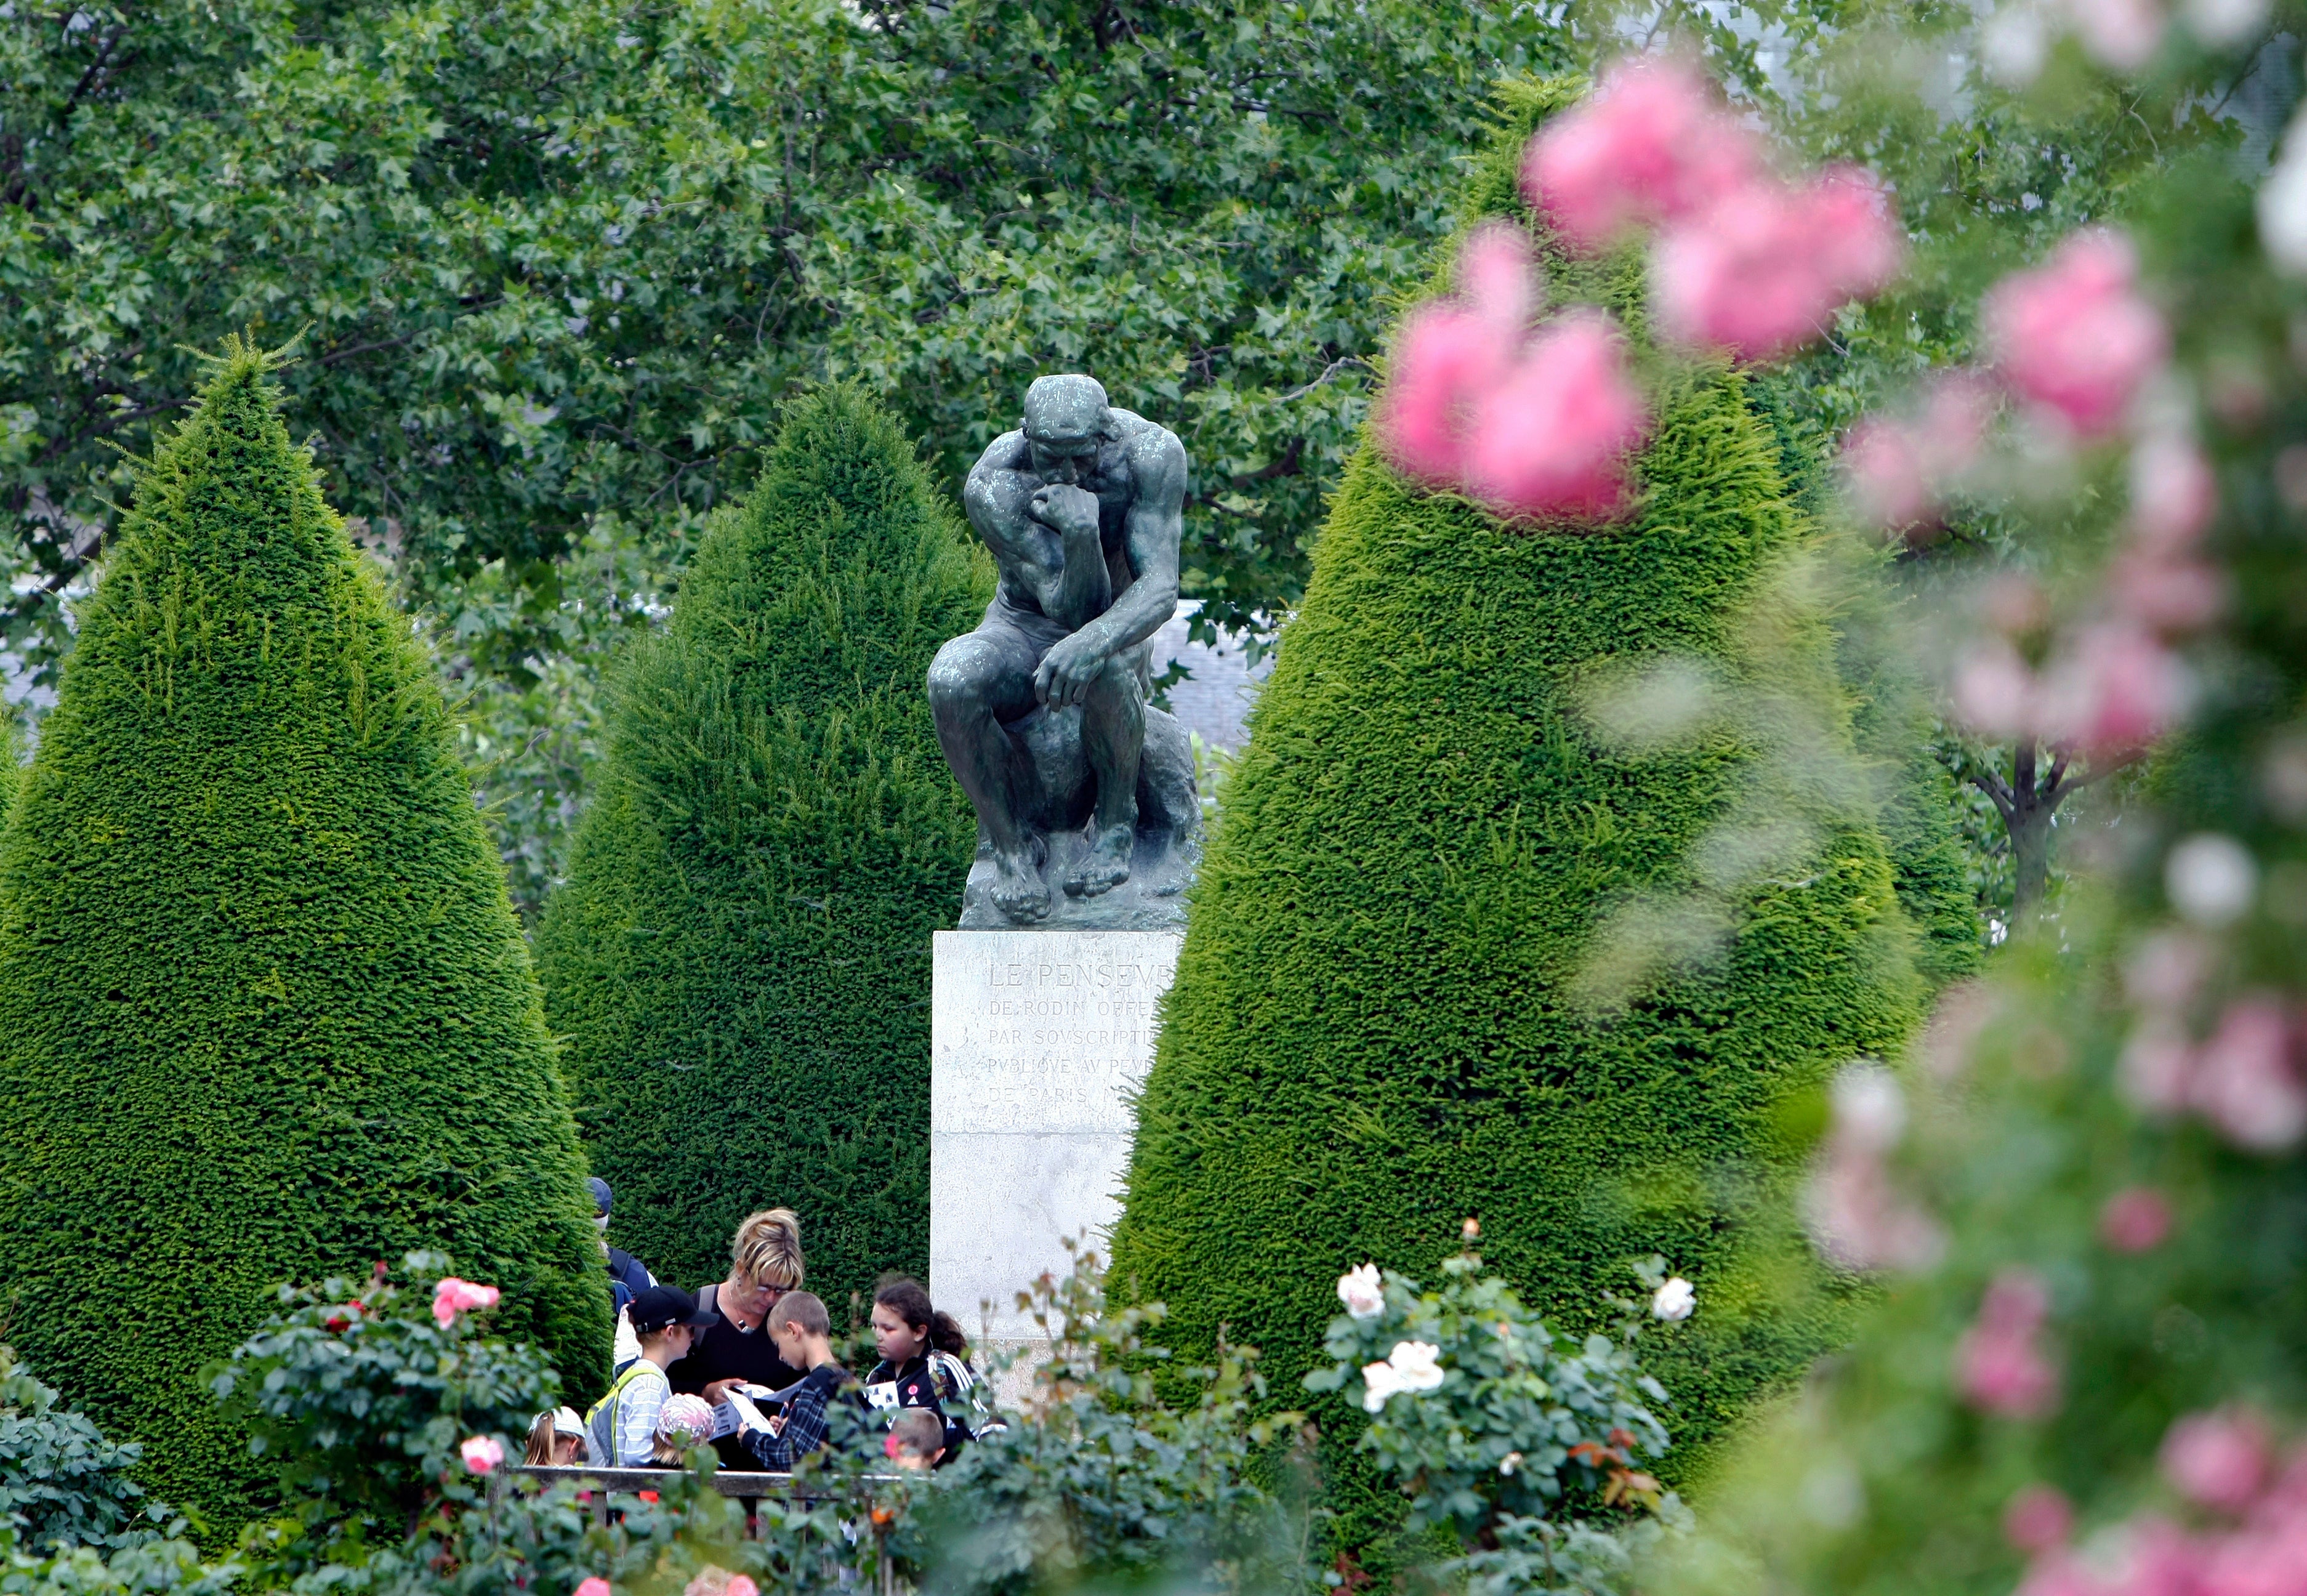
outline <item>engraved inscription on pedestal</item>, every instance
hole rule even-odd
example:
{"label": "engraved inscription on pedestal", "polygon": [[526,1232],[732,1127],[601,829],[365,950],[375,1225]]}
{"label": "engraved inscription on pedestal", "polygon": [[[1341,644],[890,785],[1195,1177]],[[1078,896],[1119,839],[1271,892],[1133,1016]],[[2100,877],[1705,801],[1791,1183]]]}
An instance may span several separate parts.
{"label": "engraved inscription on pedestal", "polygon": [[1088,1231],[1099,1252],[1118,1210],[1134,1126],[1133,1098],[1152,1062],[1157,1005],[1174,977],[1180,932],[1035,931],[939,931],[935,938],[933,980],[931,1289],[934,1300],[977,1335],[989,1300],[995,1342],[1022,1340],[1032,1328],[1015,1310],[1014,1296],[1041,1273],[1066,1268],[1063,1239]]}

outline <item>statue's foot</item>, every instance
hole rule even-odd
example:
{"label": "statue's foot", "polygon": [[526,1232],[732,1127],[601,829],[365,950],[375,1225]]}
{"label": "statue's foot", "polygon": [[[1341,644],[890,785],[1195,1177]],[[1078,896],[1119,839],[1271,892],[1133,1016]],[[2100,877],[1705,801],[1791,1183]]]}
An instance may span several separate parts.
{"label": "statue's foot", "polygon": [[1134,842],[1134,828],[1119,824],[1102,830],[1089,852],[1067,877],[1064,886],[1068,896],[1088,897],[1097,897],[1130,880],[1130,862]]}
{"label": "statue's foot", "polygon": [[990,896],[996,908],[1013,922],[1025,924],[1047,917],[1053,900],[1030,849],[1022,857],[996,852],[993,857],[995,875]]}

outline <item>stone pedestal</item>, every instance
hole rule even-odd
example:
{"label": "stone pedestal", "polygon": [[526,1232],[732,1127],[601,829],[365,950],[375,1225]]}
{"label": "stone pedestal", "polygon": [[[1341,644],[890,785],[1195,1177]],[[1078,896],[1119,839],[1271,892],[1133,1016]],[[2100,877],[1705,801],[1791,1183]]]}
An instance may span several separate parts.
{"label": "stone pedestal", "polygon": [[1064,1239],[1088,1233],[1088,1245],[1104,1256],[1107,1231],[1116,1216],[1134,1128],[1133,1097],[1153,1060],[1156,1003],[1173,980],[1180,931],[961,931],[935,933],[932,1020],[931,1293],[989,1352],[1025,1345],[1034,1332],[1014,1301],[1039,1274],[1067,1270]]}

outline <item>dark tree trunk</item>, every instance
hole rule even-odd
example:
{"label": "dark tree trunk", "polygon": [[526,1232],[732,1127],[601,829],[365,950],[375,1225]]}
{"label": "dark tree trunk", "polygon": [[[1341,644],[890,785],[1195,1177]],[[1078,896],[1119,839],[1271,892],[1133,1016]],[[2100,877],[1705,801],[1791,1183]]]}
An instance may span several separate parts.
{"label": "dark tree trunk", "polygon": [[2026,739],[2012,748],[2011,777],[2007,782],[1990,768],[1974,767],[1965,771],[1964,777],[1991,798],[2005,825],[2014,865],[2013,922],[2019,922],[2039,906],[2047,890],[2048,858],[2052,828],[2059,806],[2070,794],[2123,768],[2131,759],[2118,759],[2083,775],[2071,771],[2067,752],[2054,747],[2048,769],[2037,775],[2041,750],[2033,739]]}

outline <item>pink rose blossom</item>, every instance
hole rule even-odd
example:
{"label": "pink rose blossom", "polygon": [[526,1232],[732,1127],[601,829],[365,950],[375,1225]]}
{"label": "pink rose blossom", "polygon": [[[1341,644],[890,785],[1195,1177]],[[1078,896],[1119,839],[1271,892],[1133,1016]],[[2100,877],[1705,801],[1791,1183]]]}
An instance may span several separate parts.
{"label": "pink rose blossom", "polygon": [[1983,383],[1967,373],[1949,373],[1932,383],[1920,415],[1911,419],[1869,416],[1852,427],[1840,455],[1847,487],[1856,509],[1869,521],[1896,533],[1936,519],[1944,489],[1975,467],[1984,452],[1993,402]]}
{"label": "pink rose blossom", "polygon": [[725,1596],[759,1596],[759,1587],[756,1582],[747,1575],[740,1574],[733,1576],[726,1588]]}
{"label": "pink rose blossom", "polygon": [[2137,1028],[2129,1039],[2118,1062],[2118,1078],[2124,1095],[2138,1107],[2154,1115],[2174,1115],[2187,1107],[2195,1068],[2194,1050],[2185,1035],[2167,1020],[2154,1020]]}
{"label": "pink rose blossom", "polygon": [[499,1300],[501,1293],[497,1288],[468,1282],[452,1276],[442,1278],[436,1285],[432,1311],[438,1324],[443,1328],[449,1327],[461,1312],[493,1308]]}
{"label": "pink rose blossom", "polygon": [[2036,631],[2046,623],[2049,614],[2048,599],[2037,581],[2020,572],[2007,571],[1999,573],[1984,585],[1981,594],[1981,613],[1986,622],[2007,637],[2016,638]]}
{"label": "pink rose blossom", "polygon": [[2220,502],[2213,468],[2199,447],[2190,441],[2158,435],[2143,442],[2132,452],[2129,475],[2133,536],[2148,546],[2163,549],[2186,548],[2197,543],[2213,522]]}
{"label": "pink rose blossom", "polygon": [[1897,270],[1903,243],[1882,197],[1867,175],[1854,168],[1836,168],[1800,188],[1758,177],[1661,234],[1653,261],[1654,299],[1660,329],[1670,338],[1687,344],[1712,345],[1750,360],[1781,355],[1821,334],[1840,305],[1878,291]]}
{"label": "pink rose blossom", "polygon": [[1845,1267],[1863,1270],[1921,1268],[1934,1263],[1943,1250],[1944,1236],[1933,1219],[1896,1188],[1885,1160],[1903,1135],[1906,1107],[1896,1077],[1878,1065],[1853,1065],[1838,1075],[1831,1089],[1831,1121],[1819,1163],[1804,1192],[1804,1216],[1815,1242],[1825,1255]]}
{"label": "pink rose blossom", "polygon": [[2167,1431],[2157,1457],[2164,1475],[2182,1493],[2196,1503],[2219,1511],[2239,1514],[2251,1505],[2267,1481],[2272,1467],[2271,1440],[2264,1422],[2247,1410],[2226,1409],[2182,1417]]}
{"label": "pink rose blossom", "polygon": [[2001,373],[2016,391],[2086,437],[2103,436],[2116,428],[2147,380],[2161,368],[2169,352],[2169,333],[2161,313],[2135,292],[2137,257],[2127,239],[2109,230],[2093,228],[2072,235],[2043,267],[2009,276],[1990,292],[1982,308],[1985,330]]}
{"label": "pink rose blossom", "polygon": [[1959,662],[1952,684],[1952,700],[1957,717],[1982,734],[2001,740],[2031,733],[2036,724],[2038,687],[2033,673],[2011,643],[1998,637],[1981,640]]}
{"label": "pink rose blossom", "polygon": [[2118,556],[2109,571],[2108,586],[2116,610],[2127,619],[2149,631],[2169,635],[2196,631],[2217,618],[2225,606],[2228,589],[2223,573],[2203,561],[2172,554],[2148,547],[2134,546]]}
{"label": "pink rose blossom", "polygon": [[466,1438],[460,1445],[460,1452],[465,1467],[474,1475],[487,1475],[502,1463],[504,1456],[503,1446],[494,1437],[477,1436]]}
{"label": "pink rose blossom", "polygon": [[2002,1519],[2005,1538],[2015,1549],[2032,1555],[2041,1555],[2064,1547],[2071,1533],[2074,1514],[2071,1504],[2063,1493],[2045,1484],[2029,1484],[2011,1497]]}
{"label": "pink rose blossom", "polygon": [[579,1583],[572,1596],[611,1596],[611,1586],[609,1581],[597,1576],[591,1576]]}
{"label": "pink rose blossom", "polygon": [[1461,291],[1479,316],[1514,339],[1525,330],[1540,298],[1536,261],[1529,239],[1519,227],[1488,222],[1473,229],[1462,246],[1457,269]]}
{"label": "pink rose blossom", "polygon": [[1528,241],[1510,228],[1491,226],[1470,236],[1460,260],[1463,299],[1429,305],[1412,317],[1402,338],[1374,427],[1390,460],[1404,473],[1435,485],[1461,488],[1504,516],[1609,518],[1626,508],[1625,458],[1648,431],[1648,409],[1626,367],[1624,342],[1599,313],[1576,311],[1531,332],[1528,322],[1537,297]]}
{"label": "pink rose blossom", "polygon": [[1469,444],[1466,474],[1474,494],[1505,514],[1608,520],[1626,509],[1625,458],[1648,432],[1648,408],[1627,372],[1623,339],[1596,313],[1568,313],[1536,336],[1509,377],[1481,404]]}
{"label": "pink rose blossom", "polygon": [[1463,471],[1466,441],[1477,408],[1510,370],[1512,342],[1482,317],[1446,304],[1426,306],[1411,315],[1402,332],[1374,424],[1390,459],[1407,475],[1438,484],[1453,482]]}
{"label": "pink rose blossom", "polygon": [[2101,64],[2119,73],[2135,73],[2150,63],[2160,46],[2166,21],[2157,0],[2070,0],[2069,7],[2078,34],[2086,51]]}
{"label": "pink rose blossom", "polygon": [[1679,218],[1745,184],[1761,167],[1755,139],[1719,104],[1704,74],[1685,61],[1649,58],[1623,63],[1609,73],[1596,93],[1554,118],[1532,141],[1523,160],[1522,186],[1533,207],[1547,215],[1573,247],[1588,253],[1600,249],[1630,227]]}
{"label": "pink rose blossom", "polygon": [[1912,428],[1884,417],[1869,416],[1853,425],[1839,455],[1848,496],[1857,511],[1866,521],[1894,532],[1903,531],[1929,520],[1938,506],[1920,441]]}
{"label": "pink rose blossom", "polygon": [[2150,1008],[2171,1010],[2183,1008],[2191,1003],[2216,964],[2218,950],[2210,940],[2193,930],[2168,929],[2149,935],[2123,963],[2122,969],[2125,994],[2133,1004]]}
{"label": "pink rose blossom", "polygon": [[2137,626],[2110,621],[2086,629],[2053,663],[2045,683],[2042,730],[2052,738],[2101,756],[2134,752],[2154,743],[2182,717],[2192,697],[2192,683],[2183,665],[2157,639]]}
{"label": "pink rose blossom", "polygon": [[1984,1411],[2006,1417],[2029,1419],[2045,1417],[2057,1406],[2057,1372],[2037,1344],[2037,1338],[2048,1315],[2048,1290],[2033,1272],[2015,1267],[2003,1270],[1988,1287],[1977,1318],[1955,1348],[1955,1381],[1965,1401]]}
{"label": "pink rose blossom", "polygon": [[2228,1005],[2214,1034],[2199,1051],[2189,1093],[2190,1103],[2235,1145],[2255,1151],[2272,1152],[2294,1146],[2307,1130],[2307,1082],[2302,1082],[2294,1019],[2288,1008],[2272,995],[2243,998]]}
{"label": "pink rose blossom", "polygon": [[2139,1254],[2152,1250],[2168,1238],[2174,1222],[2170,1205],[2162,1193],[2151,1188],[2133,1187],[2114,1193],[2102,1207],[2098,1221],[2098,1233],[2106,1245],[2122,1253]]}

